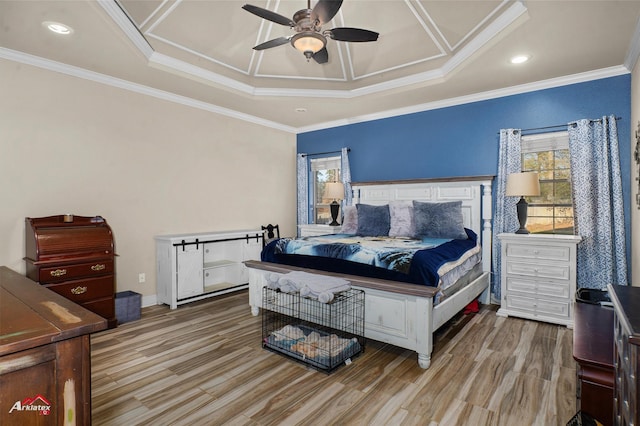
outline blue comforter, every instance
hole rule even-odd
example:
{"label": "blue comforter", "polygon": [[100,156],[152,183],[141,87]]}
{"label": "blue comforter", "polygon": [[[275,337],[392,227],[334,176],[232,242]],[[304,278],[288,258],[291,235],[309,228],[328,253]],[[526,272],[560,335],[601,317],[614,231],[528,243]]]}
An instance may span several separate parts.
{"label": "blue comforter", "polygon": [[[332,237],[325,236],[321,238],[322,242],[318,245],[311,245],[312,237],[300,240],[281,239],[273,241],[264,248],[261,257],[263,261],[334,272],[434,286],[438,286],[439,278],[438,269],[445,263],[459,259],[464,253],[477,245],[477,234],[466,228],[468,238],[464,240],[415,240],[408,246],[394,250],[384,247],[382,251],[374,252],[373,248],[355,244],[361,238],[350,235],[333,235],[334,242],[329,242]],[[350,243],[348,238],[354,238]]]}

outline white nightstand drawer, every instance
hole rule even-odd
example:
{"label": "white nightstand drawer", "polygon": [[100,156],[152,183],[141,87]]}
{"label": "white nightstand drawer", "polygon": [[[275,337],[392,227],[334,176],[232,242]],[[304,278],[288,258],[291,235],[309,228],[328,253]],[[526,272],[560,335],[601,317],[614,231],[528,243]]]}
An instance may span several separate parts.
{"label": "white nightstand drawer", "polygon": [[535,308],[537,300],[533,297],[525,297],[517,295],[509,294],[505,301],[506,303],[506,308],[510,310],[515,310],[519,312],[524,312],[532,314],[536,313],[535,312]]}
{"label": "white nightstand drawer", "polygon": [[508,257],[513,258],[537,259],[541,260],[564,261],[568,262],[571,258],[571,248],[566,246],[559,246],[527,245],[508,242],[506,249],[506,253]]}
{"label": "white nightstand drawer", "polygon": [[517,277],[512,277],[508,276],[506,279],[506,290],[510,292],[515,291],[521,293],[525,293],[534,296],[537,294],[537,283],[534,281],[524,279]]}
{"label": "white nightstand drawer", "polygon": [[571,280],[571,268],[569,264],[557,263],[559,264],[548,264],[532,263],[513,261],[509,258],[507,258],[506,265],[506,273],[509,275],[516,275],[527,276],[535,278],[544,278],[562,280]]}
{"label": "white nightstand drawer", "polygon": [[568,282],[546,282],[531,280],[515,276],[506,276],[506,290],[509,292],[516,292],[538,297],[553,298],[557,298],[566,300],[571,297],[570,286]]}
{"label": "white nightstand drawer", "polygon": [[514,310],[525,313],[533,314],[534,316],[553,317],[560,319],[570,319],[570,310],[569,303],[557,301],[550,301],[527,297],[523,297],[515,294],[509,294],[506,300],[508,310]]}
{"label": "white nightstand drawer", "polygon": [[542,315],[548,315],[553,316],[558,318],[567,319],[570,317],[570,310],[569,303],[565,302],[548,301],[542,300],[538,300],[536,307],[536,313]]}

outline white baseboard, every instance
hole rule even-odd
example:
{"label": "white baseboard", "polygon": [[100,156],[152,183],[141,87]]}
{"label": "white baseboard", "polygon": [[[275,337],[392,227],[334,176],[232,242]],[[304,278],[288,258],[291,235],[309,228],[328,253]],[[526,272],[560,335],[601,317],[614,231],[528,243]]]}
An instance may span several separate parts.
{"label": "white baseboard", "polygon": [[147,296],[143,295],[141,301],[141,307],[147,307],[157,305],[157,295],[153,294],[155,295],[149,295]]}

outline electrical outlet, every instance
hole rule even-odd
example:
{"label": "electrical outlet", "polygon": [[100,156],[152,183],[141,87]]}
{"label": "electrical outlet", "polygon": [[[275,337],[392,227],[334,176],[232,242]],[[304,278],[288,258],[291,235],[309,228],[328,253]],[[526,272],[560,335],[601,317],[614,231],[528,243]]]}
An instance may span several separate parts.
{"label": "electrical outlet", "polygon": [[144,273],[139,273],[138,279],[139,281],[139,283],[144,283],[146,280],[146,274]]}

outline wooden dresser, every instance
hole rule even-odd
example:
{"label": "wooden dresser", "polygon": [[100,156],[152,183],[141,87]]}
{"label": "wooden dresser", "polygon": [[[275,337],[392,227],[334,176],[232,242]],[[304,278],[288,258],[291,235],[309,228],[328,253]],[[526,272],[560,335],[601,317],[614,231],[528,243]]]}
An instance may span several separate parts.
{"label": "wooden dresser", "polygon": [[640,425],[640,379],[638,375],[640,371],[640,287],[608,285],[608,290],[614,306],[614,357],[615,379],[614,408],[614,425]]}
{"label": "wooden dresser", "polygon": [[90,339],[89,334],[106,329],[106,320],[2,265],[0,274],[0,425],[91,425],[91,376]]}
{"label": "wooden dresser", "polygon": [[38,218],[25,218],[26,275],[31,279],[107,319],[110,328],[117,326],[115,312],[115,282],[114,241],[111,229],[105,220],[100,216],[90,217],[67,215],[60,215]]}
{"label": "wooden dresser", "polygon": [[577,363],[577,395],[578,409],[588,414],[605,426],[614,426],[613,413],[614,387],[614,379],[613,308],[585,303],[575,303],[575,318],[573,336],[573,356]]}

